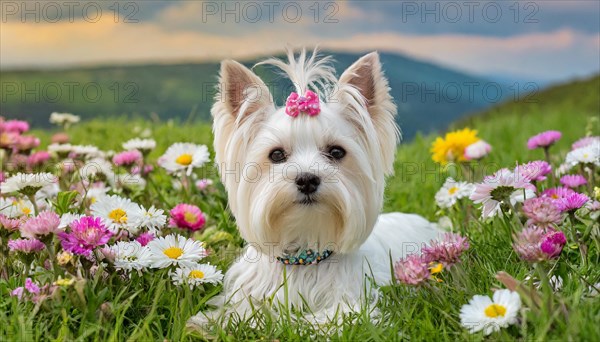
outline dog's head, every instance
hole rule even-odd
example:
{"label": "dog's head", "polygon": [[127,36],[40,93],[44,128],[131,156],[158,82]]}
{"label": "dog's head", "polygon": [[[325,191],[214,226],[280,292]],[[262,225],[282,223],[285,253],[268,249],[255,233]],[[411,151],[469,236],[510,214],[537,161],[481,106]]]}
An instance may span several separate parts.
{"label": "dog's head", "polygon": [[399,134],[394,118],[396,108],[389,93],[388,83],[383,74],[377,52],[368,54],[351,65],[337,81],[327,58],[317,60],[315,54],[308,58],[303,50],[297,60],[291,51],[288,63],[274,59],[263,62],[280,68],[294,84],[296,93],[303,95],[309,88],[320,96],[320,114],[312,116],[301,112],[296,118],[286,114],[286,108],[276,108],[269,89],[259,77],[241,64],[234,61],[222,61],[220,76],[221,88],[213,108],[216,159],[222,180],[228,192],[229,203],[243,238],[264,248],[274,248],[274,252],[280,254],[300,248],[329,249],[343,253],[358,248],[370,234],[382,207],[385,177],[393,172],[393,161]]}

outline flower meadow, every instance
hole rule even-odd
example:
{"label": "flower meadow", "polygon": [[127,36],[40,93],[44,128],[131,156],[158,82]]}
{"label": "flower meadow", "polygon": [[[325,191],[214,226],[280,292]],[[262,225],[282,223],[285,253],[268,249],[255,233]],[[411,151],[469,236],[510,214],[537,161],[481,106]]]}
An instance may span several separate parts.
{"label": "flower meadow", "polygon": [[560,131],[543,131],[513,145],[539,158],[485,168],[487,160],[501,148],[481,139],[475,129],[466,128],[452,131],[432,141],[429,157],[438,165],[442,179],[434,194],[420,197],[436,209],[433,217],[445,231],[439,239],[423,246],[422,254],[411,254],[400,260],[391,260],[390,270],[398,282],[382,289],[382,318],[373,322],[367,314],[358,314],[361,325],[347,324],[337,329],[322,329],[284,317],[275,322],[266,314],[257,328],[241,322],[200,332],[186,328],[186,320],[207,306],[206,302],[220,291],[224,272],[244,246],[227,209],[226,196],[212,165],[210,147],[184,139],[166,142],[144,130],[127,130],[115,151],[78,141],[76,127],[85,125],[77,116],[66,113],[53,113],[49,120],[58,126],[52,135],[31,133],[28,122],[0,119],[0,140],[2,168],[0,175],[0,264],[1,320],[10,323],[0,330],[4,338],[17,340],[54,338],[59,340],[76,338],[153,340],[160,339],[288,339],[338,334],[338,339],[395,339],[412,336],[422,339],[496,336],[499,340],[551,336],[554,331],[566,332],[569,322],[590,321],[571,326],[589,328],[584,331],[570,331],[565,334],[591,340],[592,317],[599,318],[600,271],[598,264],[600,245],[600,137],[589,134],[569,142],[569,151],[557,151],[555,145],[566,141]]}

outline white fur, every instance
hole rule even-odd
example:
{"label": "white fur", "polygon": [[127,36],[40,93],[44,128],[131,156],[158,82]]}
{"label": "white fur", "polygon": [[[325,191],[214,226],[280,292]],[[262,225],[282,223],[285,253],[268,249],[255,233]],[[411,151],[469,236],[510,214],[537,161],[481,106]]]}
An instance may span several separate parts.
{"label": "white fur", "polygon": [[[229,203],[242,236],[248,243],[243,256],[230,267],[224,279],[224,294],[211,302],[220,308],[210,313],[200,313],[190,321],[199,324],[233,310],[246,319],[255,307],[267,302],[284,303],[284,266],[286,270],[287,305],[302,310],[319,322],[330,320],[336,311],[356,311],[363,303],[376,301],[376,290],[372,292],[366,277],[371,277],[378,286],[392,282],[391,261],[419,251],[422,244],[436,237],[436,228],[420,216],[396,213],[379,215],[382,209],[385,176],[393,172],[394,155],[399,134],[394,118],[396,111],[376,53],[368,54],[346,70],[337,82],[326,60],[318,60],[314,53],[309,59],[303,51],[297,60],[289,53],[289,63],[270,59],[264,63],[279,67],[295,84],[297,91],[302,94],[308,89],[317,90],[321,98],[321,113],[313,118],[302,114],[294,119],[284,113],[285,108],[276,108],[266,86],[255,74],[237,62],[223,61],[221,69],[222,91],[213,107],[216,159],[222,179],[228,193]],[[274,258],[291,251],[305,248],[334,250],[334,254],[319,265],[299,266],[285,266]],[[317,202],[310,205],[298,203],[304,195],[298,192],[294,180],[300,172],[312,172],[322,179],[316,195]],[[348,152],[341,161],[332,161],[323,154],[332,145],[342,146]],[[284,148],[288,157],[284,163],[271,163],[267,156],[275,148]],[[335,89],[334,93],[325,98],[326,89]]]}

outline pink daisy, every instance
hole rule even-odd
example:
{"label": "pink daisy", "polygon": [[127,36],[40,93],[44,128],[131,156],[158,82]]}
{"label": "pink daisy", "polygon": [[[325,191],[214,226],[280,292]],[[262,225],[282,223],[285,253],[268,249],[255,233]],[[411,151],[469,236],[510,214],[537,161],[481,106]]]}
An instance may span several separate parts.
{"label": "pink daisy", "polygon": [[534,161],[524,164],[517,166],[515,170],[520,176],[531,181],[543,181],[548,178],[544,177],[552,171],[550,164],[545,161]]}
{"label": "pink daisy", "polygon": [[424,247],[422,251],[424,258],[427,262],[431,262],[435,261],[440,262],[446,266],[450,266],[460,261],[460,257],[464,251],[466,251],[469,247],[469,243],[467,238],[457,234],[448,232],[444,234],[441,240],[432,240],[429,247]]}
{"label": "pink daisy", "polygon": [[140,161],[143,157],[141,152],[137,150],[128,150],[130,151],[126,151],[116,154],[112,159],[114,164],[118,166],[128,166],[136,163]]}
{"label": "pink daisy", "polygon": [[27,163],[29,167],[33,167],[38,166],[44,163],[50,159],[50,154],[46,151],[37,151],[39,152],[35,152],[28,156]]}
{"label": "pink daisy", "polygon": [[558,131],[546,131],[534,136],[529,139],[527,143],[527,147],[531,150],[542,147],[542,148],[546,148],[550,146],[560,139],[562,135],[562,133]]}
{"label": "pink daisy", "polygon": [[546,197],[540,197],[538,198],[532,198],[525,201],[523,205],[523,211],[528,218],[527,225],[531,226],[535,225],[541,228],[551,228],[555,224],[561,221],[562,215],[557,205],[553,199]]}
{"label": "pink daisy", "polygon": [[56,213],[49,211],[43,211],[38,216],[30,218],[23,224],[21,228],[21,232],[22,236],[30,238],[34,238],[37,236],[44,236],[53,233],[57,232],[58,228],[60,224],[60,217]]}
{"label": "pink daisy", "polygon": [[542,240],[540,246],[541,251],[547,255],[549,259],[555,258],[559,256],[563,248],[566,243],[566,238],[563,232],[559,231],[551,231],[545,235]]}
{"label": "pink daisy", "polygon": [[563,233],[552,230],[547,231],[541,228],[533,226],[535,227],[525,228],[515,236],[516,241],[513,245],[513,247],[521,259],[530,262],[537,262],[552,259],[558,257],[563,247],[566,243],[566,239]]}
{"label": "pink daisy", "polygon": [[188,204],[182,203],[173,208],[170,212],[171,217],[169,223],[170,227],[186,228],[190,230],[195,231],[201,229],[204,225],[206,221],[205,215],[197,206]]}
{"label": "pink daisy", "polygon": [[[143,172],[143,176],[145,176],[151,173],[154,169],[155,168],[151,165],[144,165]],[[140,167],[138,166],[133,166],[131,170],[131,173],[134,174],[139,174],[140,172]]]}
{"label": "pink daisy", "polygon": [[566,175],[562,177],[561,176],[560,183],[563,185],[570,188],[576,188],[582,185],[588,184],[587,183],[587,181],[585,177],[577,174],[578,175]]}
{"label": "pink daisy", "polygon": [[45,246],[42,242],[36,239],[17,239],[15,240],[9,240],[8,245],[9,249],[14,252],[21,252],[27,254],[43,250]]}
{"label": "pink daisy", "polygon": [[4,215],[5,214],[0,214],[0,228],[2,228],[9,231],[10,232],[18,230],[21,225],[24,222],[20,219],[14,218],[10,218]]}
{"label": "pink daisy", "polygon": [[575,150],[581,148],[586,147],[596,142],[600,142],[600,136],[591,136],[589,137],[585,137],[578,140],[574,143],[572,145],[572,150]]}
{"label": "pink daisy", "polygon": [[422,257],[418,255],[414,254],[402,259],[401,259],[395,264],[394,268],[394,272],[397,280],[402,283],[409,285],[418,285],[426,281],[430,276],[430,272],[427,261]]}
{"label": "pink daisy", "polygon": [[195,186],[196,184],[196,188],[201,191],[206,190],[209,186],[213,184],[213,181],[210,179],[201,179],[197,181],[196,180]]}
{"label": "pink daisy", "polygon": [[584,194],[574,192],[574,193],[568,195],[556,201],[556,204],[561,211],[566,212],[573,212],[578,209],[585,205],[589,200],[588,196]]}
{"label": "pink daisy", "polygon": [[96,247],[106,244],[112,236],[112,234],[104,224],[101,218],[97,217],[86,216],[74,221],[70,224],[71,232],[69,233],[62,232],[58,233],[63,249],[72,253],[89,257],[91,256],[91,251]]}
{"label": "pink daisy", "polygon": [[2,127],[3,131],[8,132],[14,132],[23,133],[29,130],[29,126],[28,122],[19,120],[9,120],[4,122],[3,121]]}
{"label": "pink daisy", "polygon": [[482,158],[489,154],[492,148],[488,143],[482,140],[480,140],[466,147],[464,151],[464,156],[466,160],[477,160]]}
{"label": "pink daisy", "polygon": [[34,136],[20,136],[17,140],[14,146],[17,149],[23,151],[27,151],[39,146],[40,144],[40,139]]}
{"label": "pink daisy", "polygon": [[146,246],[150,241],[154,240],[155,236],[152,234],[147,232],[139,235],[135,240],[141,244],[142,246]]}
{"label": "pink daisy", "polygon": [[564,187],[554,187],[556,188],[551,188],[547,189],[542,192],[542,197],[548,197],[555,200],[561,199],[575,192],[574,190]]}
{"label": "pink daisy", "polygon": [[[476,184],[474,191],[469,198],[476,203],[482,203],[483,207],[482,214],[483,218],[492,217],[502,210],[501,203],[506,205],[509,203],[514,204],[527,198],[535,197],[533,190],[535,187],[525,178],[507,169],[501,169],[491,176],[485,177],[482,183]],[[526,198],[522,198],[524,192]]]}

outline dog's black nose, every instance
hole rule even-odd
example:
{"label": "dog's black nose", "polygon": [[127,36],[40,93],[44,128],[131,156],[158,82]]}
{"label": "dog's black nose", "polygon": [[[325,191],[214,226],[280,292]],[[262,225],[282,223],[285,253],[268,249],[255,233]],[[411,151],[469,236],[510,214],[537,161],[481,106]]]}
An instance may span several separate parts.
{"label": "dog's black nose", "polygon": [[315,192],[320,184],[320,178],[314,174],[310,173],[302,173],[296,178],[295,182],[299,191],[307,195]]}

